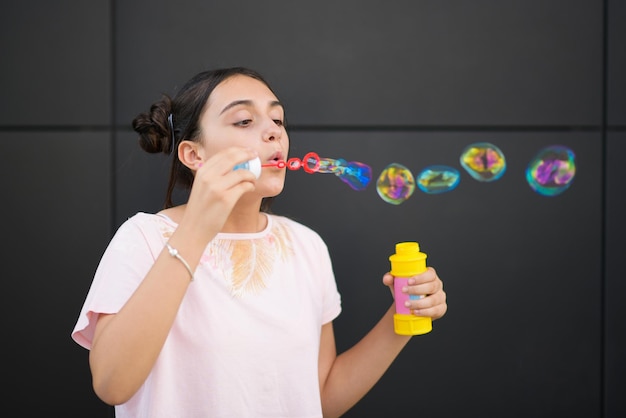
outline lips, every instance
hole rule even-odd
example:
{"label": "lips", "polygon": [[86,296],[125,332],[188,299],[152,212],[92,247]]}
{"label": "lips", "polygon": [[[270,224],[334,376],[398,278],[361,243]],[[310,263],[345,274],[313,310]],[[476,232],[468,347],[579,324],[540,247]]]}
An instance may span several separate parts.
{"label": "lips", "polygon": [[274,162],[281,161],[284,159],[282,152],[278,151],[280,152],[276,152],[273,154],[272,155],[268,161],[270,162]]}

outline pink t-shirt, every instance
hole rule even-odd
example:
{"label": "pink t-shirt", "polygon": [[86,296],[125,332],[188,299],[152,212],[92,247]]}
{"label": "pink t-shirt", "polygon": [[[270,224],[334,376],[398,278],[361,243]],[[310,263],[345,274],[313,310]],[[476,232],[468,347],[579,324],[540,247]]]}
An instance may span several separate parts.
{"label": "pink t-shirt", "polygon": [[[307,227],[285,217],[268,214],[268,225],[262,232],[246,234],[220,234],[208,245],[180,307],[178,315],[153,370],[137,393],[127,403],[116,406],[116,417],[185,418],[202,417],[309,418],[322,416],[318,380],[318,360],[321,326],[336,318],[341,310],[341,302],[327,248],[319,235]],[[146,274],[177,225],[165,216],[139,213],[122,224],[102,257],[71,337],[83,347],[90,349],[98,313],[115,313],[119,311]]]}

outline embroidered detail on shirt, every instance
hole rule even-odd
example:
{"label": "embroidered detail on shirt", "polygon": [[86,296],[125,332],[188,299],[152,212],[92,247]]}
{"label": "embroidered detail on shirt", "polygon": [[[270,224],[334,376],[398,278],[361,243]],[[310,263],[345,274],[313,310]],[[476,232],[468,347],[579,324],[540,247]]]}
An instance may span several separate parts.
{"label": "embroidered detail on shirt", "polygon": [[167,240],[170,238],[173,233],[173,228],[162,220],[159,220],[159,226],[161,233],[162,236]]}
{"label": "embroidered detail on shirt", "polygon": [[[280,260],[284,261],[293,254],[290,232],[288,228],[280,219],[275,218],[272,227],[268,234],[262,237],[253,239],[215,239],[211,241],[201,258],[200,263],[207,265],[218,271],[220,276],[224,278],[233,296],[242,297],[248,294],[257,294],[267,287],[268,281],[276,262]],[[173,228],[167,222],[159,222],[160,233],[166,240],[173,234]]]}
{"label": "embroidered detail on shirt", "polygon": [[202,261],[208,261],[215,269],[219,270],[229,286],[233,296],[241,297],[247,294],[256,294],[267,287],[267,282],[277,261],[284,260],[292,254],[291,239],[288,229],[279,222],[275,222],[270,233],[262,238],[238,240],[216,239],[210,243]]}

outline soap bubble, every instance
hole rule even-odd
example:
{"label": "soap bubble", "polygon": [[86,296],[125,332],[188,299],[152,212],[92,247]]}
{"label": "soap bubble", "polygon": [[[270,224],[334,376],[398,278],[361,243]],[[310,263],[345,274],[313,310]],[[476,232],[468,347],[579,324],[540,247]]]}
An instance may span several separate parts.
{"label": "soap bubble", "polygon": [[320,158],[317,164],[316,172],[321,173],[333,173],[340,178],[340,180],[347,184],[353,189],[358,191],[363,190],[366,188],[371,180],[371,168],[369,165],[355,161],[348,162],[343,159]]}
{"label": "soap bubble", "polygon": [[379,196],[386,202],[391,204],[398,205],[407,200],[415,192],[415,182],[412,172],[406,167],[397,163],[392,163],[383,170],[378,178],[376,186]]}
{"label": "soap bubble", "polygon": [[565,191],[571,184],[575,175],[575,155],[573,151],[565,146],[556,145],[547,147],[541,150],[528,165],[526,172],[526,179],[531,188],[539,194],[546,196],[555,196]]}
{"label": "soap bubble", "polygon": [[452,167],[441,165],[433,165],[423,169],[417,177],[417,186],[424,192],[430,194],[437,194],[447,192],[453,190],[460,183],[460,175],[459,171]]}
{"label": "soap bubble", "polygon": [[369,165],[355,161],[347,162],[337,174],[342,181],[347,184],[353,189],[358,191],[366,188],[371,180],[372,174],[371,168]]}
{"label": "soap bubble", "polygon": [[276,163],[269,163],[265,166],[276,166],[280,168],[286,168],[293,171],[301,169],[310,174],[315,173],[332,173],[339,177],[341,181],[347,184],[356,191],[364,190],[368,185],[371,180],[371,166],[357,161],[348,162],[343,159],[320,158],[318,154],[314,152],[309,152],[301,160],[296,157],[292,157],[285,163],[280,161]]}
{"label": "soap bubble", "polygon": [[463,151],[460,157],[460,162],[463,168],[475,179],[482,182],[489,182],[497,180],[503,175],[506,170],[506,161],[503,153],[498,147],[490,143],[484,142],[479,142],[467,146]]}

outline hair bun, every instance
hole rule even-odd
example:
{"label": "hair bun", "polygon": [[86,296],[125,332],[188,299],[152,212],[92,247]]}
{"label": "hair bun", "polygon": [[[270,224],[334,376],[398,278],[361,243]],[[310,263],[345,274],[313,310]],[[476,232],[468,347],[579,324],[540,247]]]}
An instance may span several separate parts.
{"label": "hair bun", "polygon": [[168,118],[171,113],[172,102],[168,95],[164,95],[162,99],[151,106],[149,112],[142,112],[133,119],[131,128],[139,134],[139,144],[144,151],[151,153],[164,153],[169,154],[172,147],[172,130]]}

